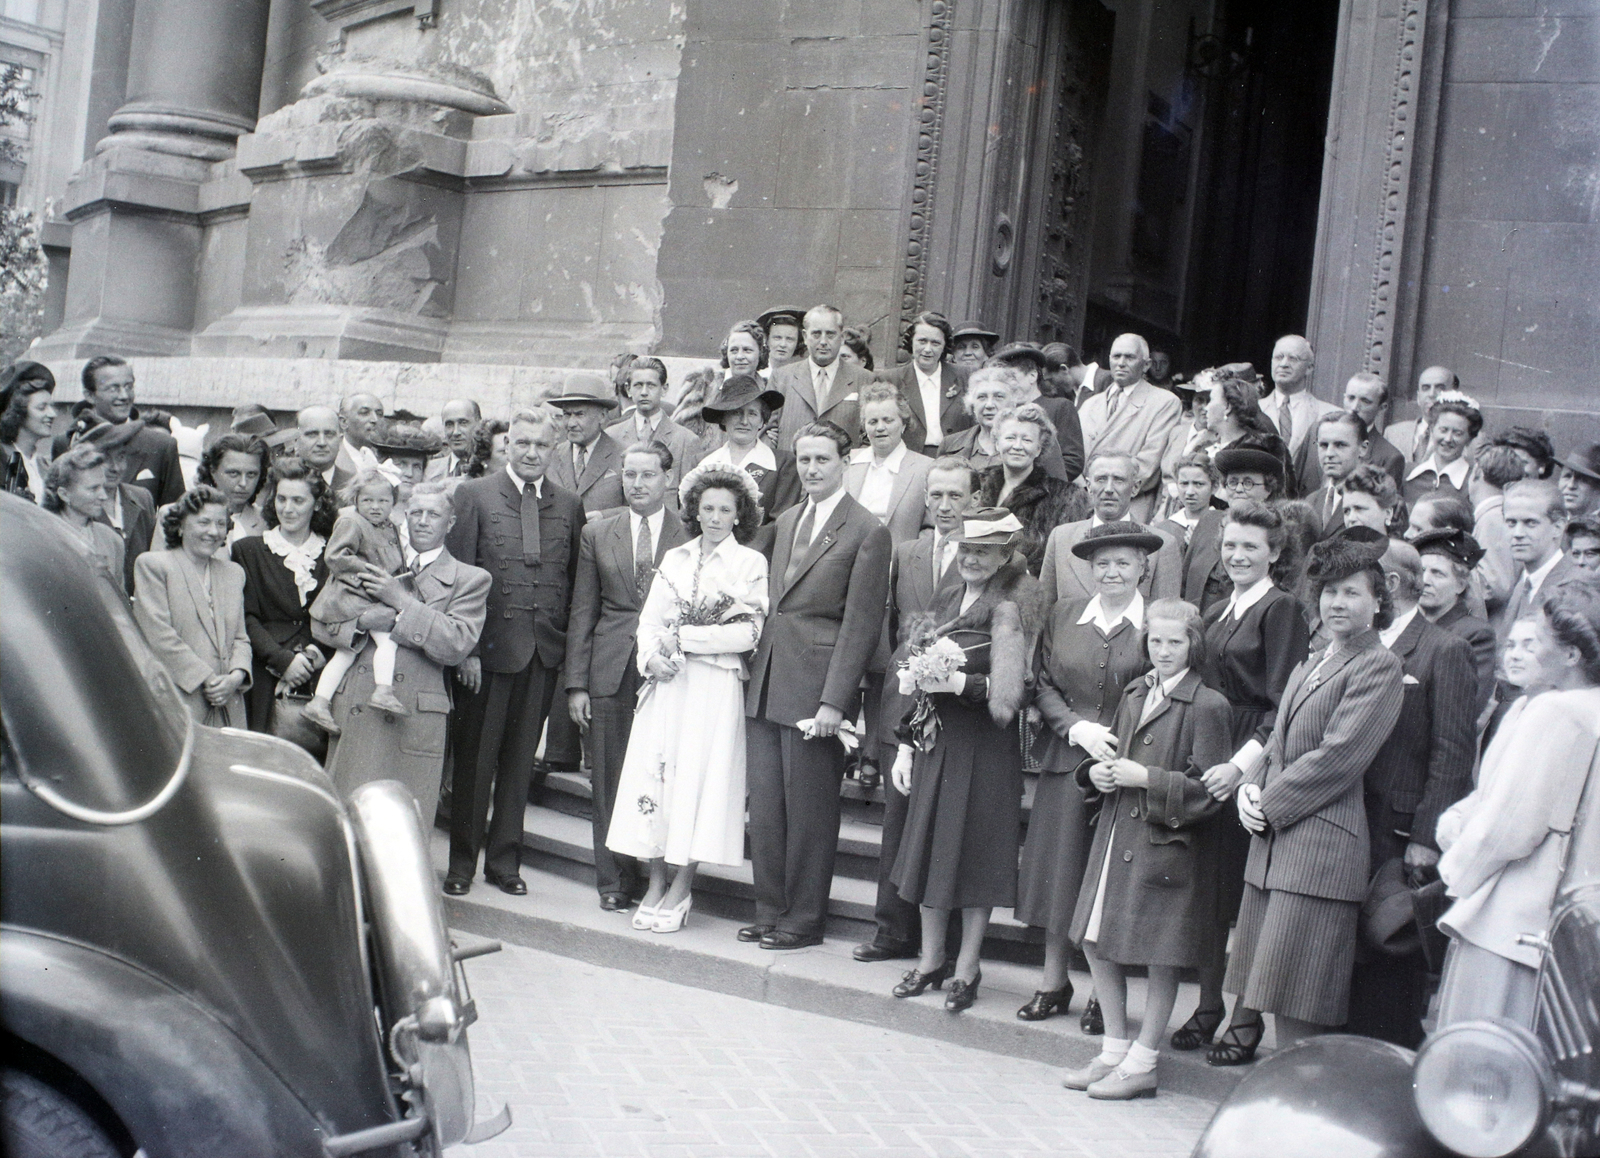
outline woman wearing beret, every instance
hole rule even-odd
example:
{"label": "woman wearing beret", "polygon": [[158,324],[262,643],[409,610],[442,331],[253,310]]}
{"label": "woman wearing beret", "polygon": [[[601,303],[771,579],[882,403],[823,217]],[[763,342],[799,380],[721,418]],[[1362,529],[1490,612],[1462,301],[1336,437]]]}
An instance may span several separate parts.
{"label": "woman wearing beret", "polygon": [[[1089,865],[1098,867],[1083,880],[1069,936],[1085,953],[1103,1010],[1105,1031],[1100,1056],[1066,1076],[1064,1084],[1098,1099],[1121,1100],[1155,1094],[1157,1052],[1172,1012],[1181,970],[1200,966],[1215,920],[1215,842],[1207,839],[1203,823],[1225,806],[1205,788],[1200,776],[1230,751],[1231,709],[1226,699],[1201,683],[1206,638],[1201,614],[1192,604],[1172,599],[1154,601],[1147,609],[1143,641],[1153,671],[1126,686],[1115,720],[1118,757],[1079,768],[1078,783],[1100,801]],[[1143,1022],[1136,1042],[1128,1027],[1126,969],[1143,965],[1148,977]]]}
{"label": "woman wearing beret", "polygon": [[[1036,671],[1035,701],[1046,726],[1034,750],[1041,768],[1022,857],[1016,917],[1045,931],[1045,958],[1041,988],[1016,1016],[1032,1022],[1066,1012],[1073,992],[1068,976],[1072,945],[1070,933],[1088,854],[1091,836],[1083,792],[1075,781],[1076,770],[1088,760],[1109,760],[1116,757],[1116,735],[1111,729],[1124,687],[1148,669],[1142,638],[1146,603],[1139,589],[1151,553],[1161,548],[1164,540],[1138,523],[1117,522],[1098,525],[1071,550],[1092,565],[1097,594],[1087,599],[1057,601],[1042,637]],[[1097,1032],[1098,1008],[1091,998],[1084,1012],[1084,1024]]]}
{"label": "woman wearing beret", "polygon": [[[988,507],[968,514],[956,561],[962,580],[934,605],[933,625],[916,642],[902,686],[915,682],[912,704],[897,732],[898,750],[892,773],[896,788],[910,796],[903,838],[890,878],[905,900],[921,907],[922,956],[892,991],[897,998],[910,998],[950,981],[944,1008],[959,1013],[975,1003],[981,978],[979,956],[992,909],[1015,904],[1022,787],[1021,755],[1013,727],[1025,697],[1029,642],[1037,631],[1043,595],[1014,548],[1021,525],[1009,512]],[[912,672],[920,657],[953,644],[961,650],[962,662],[946,675],[920,680]],[[946,929],[953,909],[962,910],[961,948],[954,963],[946,957]]]}
{"label": "woman wearing beret", "polygon": [[1403,699],[1402,662],[1379,639],[1378,631],[1391,621],[1391,599],[1379,562],[1388,538],[1367,528],[1348,528],[1312,549],[1308,575],[1330,643],[1295,668],[1285,688],[1265,757],[1247,772],[1235,798],[1240,821],[1252,834],[1236,937],[1223,988],[1238,995],[1229,1028],[1207,1056],[1212,1065],[1240,1065],[1252,1060],[1264,1033],[1263,1012],[1275,1014],[1279,1048],[1346,1022],[1359,915],[1371,872],[1362,785],[1366,770],[1397,720]]}

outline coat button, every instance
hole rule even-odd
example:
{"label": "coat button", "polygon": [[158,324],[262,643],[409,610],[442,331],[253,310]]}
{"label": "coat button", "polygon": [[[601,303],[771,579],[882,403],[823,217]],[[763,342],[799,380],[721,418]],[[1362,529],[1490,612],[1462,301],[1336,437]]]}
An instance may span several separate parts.
{"label": "coat button", "polygon": [[1131,851],[1125,851],[1123,854],[1123,858],[1124,862],[1131,862],[1133,855]]}
{"label": "coat button", "polygon": [[404,673],[396,673],[394,680],[394,684],[400,684],[404,682],[405,678]]}
{"label": "coat button", "polygon": [[414,642],[421,643],[424,637],[419,633],[413,635]]}
{"label": "coat button", "polygon": [[509,610],[503,612],[503,618],[509,620],[513,618],[513,613]]}
{"label": "coat button", "polygon": [[1139,811],[1137,807],[1130,809],[1130,818],[1134,819],[1138,819],[1139,815]]}
{"label": "coat button", "polygon": [[498,565],[499,569],[503,571],[507,569],[508,564],[505,560],[501,560]]}
{"label": "coat button", "polygon": [[1099,665],[1100,668],[1103,669],[1106,667],[1106,663],[1103,660]]}
{"label": "coat button", "polygon": [[1171,828],[1175,829],[1179,827],[1179,820],[1176,818],[1171,818],[1168,823]]}
{"label": "coat button", "polygon": [[1143,741],[1144,744],[1149,745],[1153,743],[1153,737],[1148,734],[1144,736]]}

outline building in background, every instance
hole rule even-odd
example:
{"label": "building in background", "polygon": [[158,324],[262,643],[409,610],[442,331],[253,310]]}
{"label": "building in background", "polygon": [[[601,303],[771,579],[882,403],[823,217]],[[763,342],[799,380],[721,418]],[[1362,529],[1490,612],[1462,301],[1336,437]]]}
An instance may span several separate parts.
{"label": "building in background", "polygon": [[1404,397],[1425,365],[1452,366],[1498,422],[1544,422],[1562,448],[1600,434],[1595,395],[1600,309],[1592,273],[1600,258],[1600,12],[1586,2],[1394,0],[595,0],[580,6],[497,0],[6,0],[8,46],[20,12],[44,25],[76,4],[56,34],[74,116],[34,126],[53,163],[75,171],[55,210],[73,231],[62,321],[35,355],[60,364],[109,349],[141,356],[141,394],[169,404],[252,397],[276,407],[357,380],[416,408],[471,383],[490,404],[569,365],[604,366],[619,349],[704,358],[730,323],[774,302],[826,300],[840,305],[888,362],[902,319],[925,307],[983,320],[1007,337],[1069,341],[1094,356],[1121,330],[1143,331],[1185,370],[1236,358],[1264,365],[1276,335],[1303,329],[1318,348],[1316,391],[1331,398],[1357,369],[1384,374]]}

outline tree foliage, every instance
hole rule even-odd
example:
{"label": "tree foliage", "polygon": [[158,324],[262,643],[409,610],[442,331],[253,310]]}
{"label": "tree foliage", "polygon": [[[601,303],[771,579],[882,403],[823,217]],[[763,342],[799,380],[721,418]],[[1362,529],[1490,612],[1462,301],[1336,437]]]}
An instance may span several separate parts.
{"label": "tree foliage", "polygon": [[[39,238],[38,221],[32,210],[11,206],[0,206],[0,363],[17,358],[41,332],[43,323],[43,299],[47,278],[47,261]],[[32,122],[31,103],[38,94],[28,86],[24,68],[9,62],[0,65],[0,128]],[[21,164],[24,158],[15,140],[0,132],[0,163]]]}

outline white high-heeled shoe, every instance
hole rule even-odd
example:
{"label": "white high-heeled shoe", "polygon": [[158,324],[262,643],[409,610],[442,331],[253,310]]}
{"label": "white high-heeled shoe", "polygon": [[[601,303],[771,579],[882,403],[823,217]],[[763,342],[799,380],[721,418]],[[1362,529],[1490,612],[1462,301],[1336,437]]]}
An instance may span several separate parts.
{"label": "white high-heeled shoe", "polygon": [[692,906],[692,893],[676,906],[670,907],[661,907],[657,908],[653,929],[654,933],[672,933],[680,930],[686,923],[687,917]]}
{"label": "white high-heeled shoe", "polygon": [[660,910],[658,906],[647,906],[640,902],[631,920],[632,927],[639,931],[651,931],[654,927],[655,921]]}

